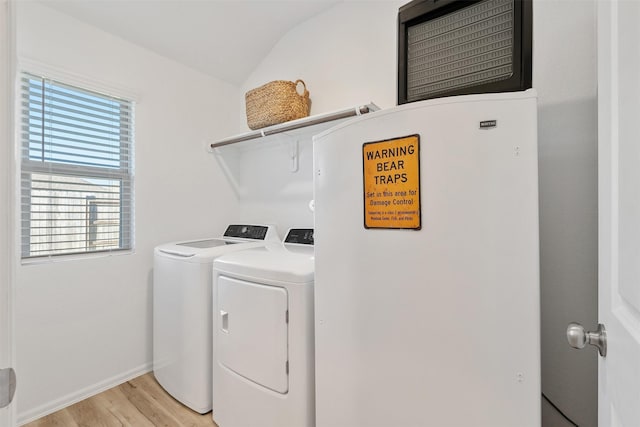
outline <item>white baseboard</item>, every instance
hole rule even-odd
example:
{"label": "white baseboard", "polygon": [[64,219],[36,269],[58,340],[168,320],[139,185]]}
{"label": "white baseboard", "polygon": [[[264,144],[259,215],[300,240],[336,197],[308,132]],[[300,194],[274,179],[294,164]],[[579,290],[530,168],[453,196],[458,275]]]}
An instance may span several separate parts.
{"label": "white baseboard", "polygon": [[150,362],[138,367],[95,384],[34,408],[23,413],[18,414],[17,425],[21,426],[35,420],[45,416],[114,387],[124,383],[134,378],[152,371],[153,364]]}

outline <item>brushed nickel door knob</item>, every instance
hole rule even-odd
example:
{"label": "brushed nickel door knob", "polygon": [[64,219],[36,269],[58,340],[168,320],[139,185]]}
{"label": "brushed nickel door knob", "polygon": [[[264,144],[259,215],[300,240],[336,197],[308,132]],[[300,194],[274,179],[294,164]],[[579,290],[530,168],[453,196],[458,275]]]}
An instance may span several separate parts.
{"label": "brushed nickel door knob", "polygon": [[578,349],[582,349],[588,344],[597,347],[601,357],[606,357],[607,348],[606,341],[606,331],[603,324],[599,324],[596,331],[590,331],[586,332],[583,326],[578,323],[573,322],[568,325],[566,333],[568,343],[572,347]]}

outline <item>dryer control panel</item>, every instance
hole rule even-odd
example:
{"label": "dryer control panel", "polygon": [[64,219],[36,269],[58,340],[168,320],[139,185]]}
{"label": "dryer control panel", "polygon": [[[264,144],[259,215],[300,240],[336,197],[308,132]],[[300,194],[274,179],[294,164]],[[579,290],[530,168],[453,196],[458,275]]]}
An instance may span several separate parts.
{"label": "dryer control panel", "polygon": [[310,245],[314,245],[314,236],[313,238],[314,228],[310,228],[308,229],[290,229],[283,243],[290,243]]}

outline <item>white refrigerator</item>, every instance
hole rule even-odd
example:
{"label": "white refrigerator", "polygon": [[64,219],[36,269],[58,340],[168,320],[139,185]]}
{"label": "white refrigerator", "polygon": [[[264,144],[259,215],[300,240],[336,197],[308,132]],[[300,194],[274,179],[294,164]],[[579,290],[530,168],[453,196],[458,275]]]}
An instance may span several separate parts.
{"label": "white refrigerator", "polygon": [[459,96],[407,104],[356,118],[314,137],[316,407],[317,427],[517,427],[540,426],[540,344],[537,140],[537,100],[535,90],[520,92]]}

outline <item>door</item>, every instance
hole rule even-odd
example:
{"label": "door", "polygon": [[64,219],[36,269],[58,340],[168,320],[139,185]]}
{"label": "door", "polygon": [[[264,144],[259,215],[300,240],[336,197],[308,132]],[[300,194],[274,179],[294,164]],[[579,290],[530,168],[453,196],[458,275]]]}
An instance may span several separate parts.
{"label": "door", "polygon": [[12,398],[15,381],[13,370],[9,367],[13,366],[12,350],[11,309],[10,274],[10,247],[11,236],[9,224],[10,212],[10,194],[11,148],[12,133],[10,129],[12,101],[10,95],[12,68],[11,45],[13,38],[11,34],[12,28],[9,10],[9,4],[7,0],[0,0],[0,409],[0,427],[8,427],[14,425],[15,404],[9,404]]}
{"label": "door", "polygon": [[640,426],[640,407],[638,399],[640,392],[640,130],[637,123],[640,116],[640,19],[640,2],[632,1],[598,1],[598,118],[599,160],[599,321],[605,325],[609,347],[606,356],[599,359],[599,427]]}
{"label": "door", "polygon": [[218,294],[217,305],[219,312],[217,336],[217,354],[219,363],[239,375],[250,381],[279,393],[286,394],[288,390],[288,300],[286,288],[265,285],[232,278],[225,276],[219,276],[217,283]]}

